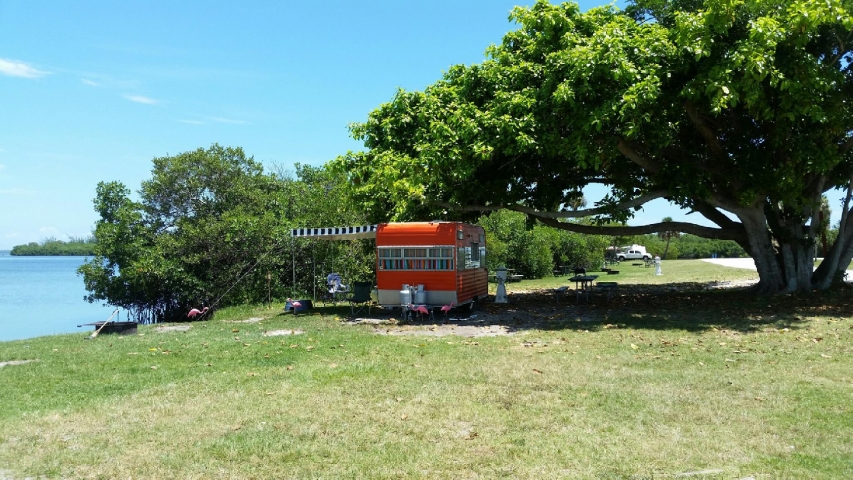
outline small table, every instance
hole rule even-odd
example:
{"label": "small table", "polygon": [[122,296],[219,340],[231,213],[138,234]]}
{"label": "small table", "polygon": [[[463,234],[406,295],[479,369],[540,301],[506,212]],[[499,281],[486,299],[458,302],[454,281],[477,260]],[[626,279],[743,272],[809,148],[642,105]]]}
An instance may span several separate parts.
{"label": "small table", "polygon": [[593,282],[599,277],[596,275],[576,275],[567,279],[571,282],[575,282],[576,286],[575,286],[577,298],[579,299],[581,295],[585,295],[588,302],[589,293],[593,286]]}
{"label": "small table", "polygon": [[597,288],[602,290],[606,292],[608,303],[611,298],[614,292],[618,287],[618,282],[598,282],[596,286]]}

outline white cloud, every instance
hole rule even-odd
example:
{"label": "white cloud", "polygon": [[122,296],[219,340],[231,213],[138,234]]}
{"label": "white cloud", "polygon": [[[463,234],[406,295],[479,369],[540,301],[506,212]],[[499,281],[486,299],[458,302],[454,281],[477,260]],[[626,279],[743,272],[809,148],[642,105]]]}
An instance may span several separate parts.
{"label": "white cloud", "polygon": [[206,123],[204,122],[195,120],[179,119],[178,121],[182,123],[184,123],[196,125],[203,125]]}
{"label": "white cloud", "polygon": [[27,78],[39,78],[48,74],[51,72],[42,71],[24,63],[0,58],[0,74],[8,76]]}
{"label": "white cloud", "polygon": [[41,227],[39,230],[41,234],[55,237],[55,236],[59,235],[59,231],[57,228],[53,227]]}
{"label": "white cloud", "polygon": [[147,97],[139,95],[125,95],[124,98],[130,101],[138,103],[153,105],[160,103],[157,100]]}
{"label": "white cloud", "polygon": [[211,120],[217,122],[222,123],[233,124],[237,124],[241,125],[249,123],[247,121],[241,120],[230,119],[221,117],[210,117]]}
{"label": "white cloud", "polygon": [[85,79],[81,79],[82,83],[94,87],[99,87],[103,86],[99,83],[88,79],[83,78]]}

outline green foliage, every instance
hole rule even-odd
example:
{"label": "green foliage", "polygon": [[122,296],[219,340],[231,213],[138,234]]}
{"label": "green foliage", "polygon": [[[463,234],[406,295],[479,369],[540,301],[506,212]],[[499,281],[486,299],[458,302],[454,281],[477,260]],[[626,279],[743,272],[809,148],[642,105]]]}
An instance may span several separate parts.
{"label": "green foliage", "polygon": [[486,229],[488,251],[490,268],[494,269],[501,264],[528,278],[540,278],[551,275],[554,270],[560,266],[583,267],[601,266],[609,238],[600,236],[588,236],[560,230],[541,225],[532,225],[523,213],[502,210],[480,218],[478,223]]}
{"label": "green foliage", "polygon": [[[375,242],[368,240],[340,241],[327,241],[300,239],[287,244],[287,254],[295,259],[296,281],[292,288],[293,296],[313,295],[315,289],[325,288],[325,276],[332,272],[340,273],[348,284],[357,281],[375,281]],[[346,189],[342,183],[343,177],[327,169],[297,164],[296,181],[288,182],[288,195],[287,216],[294,227],[315,227],[361,225],[369,223],[362,212],[346,194]]]}
{"label": "green foliage", "polygon": [[478,223],[486,230],[486,244],[488,251],[489,265],[492,270],[501,265],[514,270],[518,273],[529,278],[540,278],[550,272],[552,257],[550,243],[541,230],[530,228],[524,215],[513,212],[500,211],[481,217]]}
{"label": "green foliage", "polygon": [[[683,234],[676,238],[671,238],[667,259],[691,259],[710,258],[715,255],[721,258],[739,258],[748,256],[742,247],[735,242],[728,240],[717,240],[704,238],[688,234]],[[646,235],[622,238],[623,242],[617,245],[624,245],[637,244],[644,245],[649,253],[663,257],[663,253],[666,249],[666,242],[657,235]]]}
{"label": "green foliage", "polygon": [[94,255],[95,245],[95,241],[94,237],[84,238],[71,238],[67,241],[63,241],[52,237],[44,240],[41,243],[31,242],[27,244],[14,246],[10,254],[20,256],[90,256]]}
{"label": "green foliage", "polygon": [[80,268],[91,302],[102,301],[130,310],[141,321],[182,320],[190,308],[205,305],[218,307],[247,302],[260,303],[272,298],[304,295],[313,291],[315,280],[314,257],[321,265],[333,257],[345,272],[352,271],[354,276],[363,276],[366,256],[364,245],[346,245],[327,248],[290,240],[290,228],[300,226],[335,225],[359,218],[343,197],[338,180],[323,169],[297,166],[297,179],[264,174],[262,166],[238,148],[212,147],[153,160],[152,178],[142,183],[137,202],[129,198],[130,191],[118,181],[98,184],[95,208],[102,218],[96,223],[95,236],[98,240],[95,258]]}
{"label": "green foliage", "polygon": [[588,235],[560,230],[555,230],[557,237],[557,243],[554,249],[556,266],[562,266],[592,268],[601,266],[604,260],[604,256],[607,248],[612,241],[612,237],[601,235]]}
{"label": "green foliage", "polygon": [[725,258],[739,258],[748,256],[742,247],[734,242],[726,240],[715,240],[707,239],[691,235],[684,235],[673,241],[673,245],[670,248],[676,247],[680,253],[679,258],[710,258],[713,256]]}

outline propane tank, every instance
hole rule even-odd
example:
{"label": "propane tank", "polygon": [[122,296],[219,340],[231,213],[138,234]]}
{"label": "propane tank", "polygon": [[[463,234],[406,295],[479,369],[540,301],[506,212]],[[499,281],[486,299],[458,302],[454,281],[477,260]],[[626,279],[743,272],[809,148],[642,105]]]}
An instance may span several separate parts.
{"label": "propane tank", "polygon": [[400,295],[400,304],[406,306],[412,303],[412,293],[408,284],[403,284],[402,288],[399,293]]}
{"label": "propane tank", "polygon": [[420,305],[426,305],[426,293],[424,289],[424,285],[419,284],[415,292],[414,297],[414,303]]}

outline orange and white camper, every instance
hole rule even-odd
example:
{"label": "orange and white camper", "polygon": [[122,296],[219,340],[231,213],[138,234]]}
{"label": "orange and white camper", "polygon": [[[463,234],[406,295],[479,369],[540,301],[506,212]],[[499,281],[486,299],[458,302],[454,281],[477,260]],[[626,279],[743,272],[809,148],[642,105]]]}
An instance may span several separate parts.
{"label": "orange and white camper", "polygon": [[337,240],[364,238],[376,238],[376,279],[379,305],[390,307],[398,307],[407,302],[432,306],[455,304],[466,305],[488,296],[488,276],[486,268],[486,250],[484,228],[461,222],[433,221],[423,222],[389,223],[355,227],[293,229],[292,236]]}

